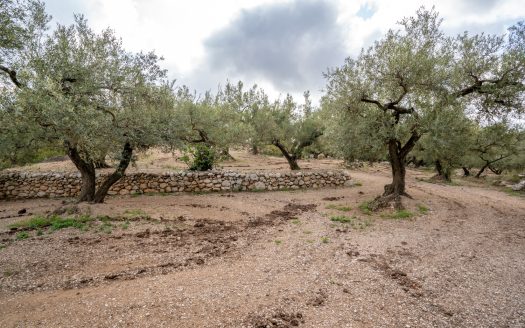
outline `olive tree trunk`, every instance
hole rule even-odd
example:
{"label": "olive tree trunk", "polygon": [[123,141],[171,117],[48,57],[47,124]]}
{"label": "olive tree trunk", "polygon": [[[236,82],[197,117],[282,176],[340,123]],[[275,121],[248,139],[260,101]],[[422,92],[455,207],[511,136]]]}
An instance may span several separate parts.
{"label": "olive tree trunk", "polygon": [[122,151],[121,158],[118,166],[115,171],[104,180],[96,192],[93,199],[93,203],[103,203],[106,196],[110,188],[114,184],[123,177],[132,157],[133,149],[128,141],[126,142]]}
{"label": "olive tree trunk", "polygon": [[78,200],[80,202],[88,201],[87,202],[93,201],[95,194],[96,186],[96,182],[95,167],[92,161],[84,160],[80,155],[77,148],[66,141],[68,156],[74,164],[79,171],[81,175],[81,187],[80,194]]}
{"label": "olive tree trunk", "polygon": [[401,196],[411,197],[405,192],[406,160],[407,156],[413,148],[420,137],[420,135],[414,132],[410,138],[403,147],[398,139],[389,139],[388,144],[389,160],[392,172],[392,183],[384,186],[384,191],[383,195],[379,196],[370,203],[370,207],[373,211],[387,206],[393,202],[396,209],[402,209]]}
{"label": "olive tree trunk", "polygon": [[296,154],[290,153],[282,143],[278,140],[273,140],[272,144],[278,148],[286,159],[287,160],[291,170],[300,170],[300,168],[297,162],[297,158]]}

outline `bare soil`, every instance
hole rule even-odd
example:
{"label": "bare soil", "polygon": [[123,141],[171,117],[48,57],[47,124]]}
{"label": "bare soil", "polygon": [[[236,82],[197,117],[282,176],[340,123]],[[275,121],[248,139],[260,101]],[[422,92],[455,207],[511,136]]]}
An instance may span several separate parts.
{"label": "bare soil", "polygon": [[[358,206],[375,197],[389,181],[389,168],[377,166],[349,173],[363,185],[348,188],[271,192],[188,194],[129,197],[109,197],[105,204],[79,206],[77,211],[93,216],[108,215],[109,219],[90,222],[84,230],[69,228],[53,231],[46,227],[38,237],[35,230],[26,231],[31,238],[16,240],[21,231],[8,228],[10,224],[48,213],[63,205],[61,200],[8,201],[0,203],[0,315],[0,327],[369,327],[525,327],[525,199],[492,189],[468,185],[453,186],[429,183],[415,178],[429,178],[433,173],[409,170],[407,191],[415,198],[404,202],[414,217],[395,220],[389,211],[367,215]],[[331,221],[332,216],[352,218],[346,223]],[[327,166],[336,167],[338,162],[326,160]]]}

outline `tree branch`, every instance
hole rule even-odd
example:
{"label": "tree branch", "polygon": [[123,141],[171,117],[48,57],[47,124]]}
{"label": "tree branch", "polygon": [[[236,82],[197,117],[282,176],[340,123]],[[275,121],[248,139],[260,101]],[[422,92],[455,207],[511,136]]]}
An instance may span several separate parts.
{"label": "tree branch", "polygon": [[17,76],[17,72],[14,70],[12,70],[2,65],[0,65],[0,70],[8,74],[10,79],[16,87],[21,88],[23,87],[23,84],[18,80]]}

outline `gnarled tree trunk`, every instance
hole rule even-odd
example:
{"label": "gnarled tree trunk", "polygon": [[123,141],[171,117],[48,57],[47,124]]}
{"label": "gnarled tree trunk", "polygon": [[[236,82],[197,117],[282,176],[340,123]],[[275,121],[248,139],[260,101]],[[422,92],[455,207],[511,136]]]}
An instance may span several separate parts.
{"label": "gnarled tree trunk", "polygon": [[117,182],[120,178],[124,176],[125,171],[129,165],[132,155],[133,150],[129,142],[126,142],[121,155],[121,159],[118,166],[115,171],[104,180],[96,192],[93,199],[93,203],[103,203],[106,196],[109,190],[113,184]]}
{"label": "gnarled tree trunk", "polygon": [[463,176],[467,177],[465,176],[470,176],[470,172],[469,168],[465,167],[462,167],[464,175],[463,173]]}
{"label": "gnarled tree trunk", "polygon": [[81,175],[81,187],[80,194],[78,200],[80,202],[88,201],[93,201],[95,194],[96,186],[96,182],[95,167],[92,161],[84,160],[80,155],[77,148],[69,143],[70,142],[65,142],[66,148],[67,146],[68,156],[74,164],[79,171]]}
{"label": "gnarled tree trunk", "polygon": [[435,167],[437,172],[437,176],[433,177],[436,179],[441,179],[445,181],[451,181],[450,170],[443,167],[440,160],[439,159],[435,161]]}
{"label": "gnarled tree trunk", "polygon": [[413,148],[420,137],[420,135],[414,132],[410,138],[404,146],[396,139],[390,139],[388,142],[389,160],[391,165],[392,173],[392,183],[384,186],[384,191],[383,195],[379,196],[371,202],[370,207],[373,211],[387,206],[393,202],[396,209],[402,209],[403,207],[401,200],[401,196],[411,197],[405,192],[406,161],[406,157]]}
{"label": "gnarled tree trunk", "polygon": [[287,160],[291,170],[300,170],[300,168],[297,162],[297,157],[294,153],[289,153],[285,146],[278,140],[273,140],[272,143],[274,145],[281,151],[283,155]]}

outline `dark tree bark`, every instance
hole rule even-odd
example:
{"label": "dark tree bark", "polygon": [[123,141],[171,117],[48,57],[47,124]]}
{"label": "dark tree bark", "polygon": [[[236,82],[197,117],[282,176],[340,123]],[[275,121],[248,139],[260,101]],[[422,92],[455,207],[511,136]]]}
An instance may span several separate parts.
{"label": "dark tree bark", "polygon": [[440,160],[439,159],[435,161],[435,167],[437,172],[437,176],[435,178],[441,179],[447,181],[451,181],[450,171],[446,169],[444,169],[442,165]]}
{"label": "dark tree bark", "polygon": [[92,161],[82,159],[79,153],[77,148],[73,146],[68,142],[65,142],[68,152],[68,156],[74,164],[81,174],[81,187],[80,194],[78,200],[80,202],[89,201],[87,202],[93,201],[95,194],[96,186],[96,182],[95,167]]}
{"label": "dark tree bark", "polygon": [[251,147],[251,149],[250,150],[253,155],[258,155],[259,153],[259,149],[257,145],[256,144],[252,144]]}
{"label": "dark tree bark", "polygon": [[467,177],[465,176],[470,176],[470,172],[469,168],[465,167],[462,167],[464,175],[463,173],[463,176]]}
{"label": "dark tree bark", "polygon": [[478,178],[480,178],[481,175],[489,165],[489,163],[486,163],[486,164],[482,166],[478,172],[475,177]]}
{"label": "dark tree bark", "polygon": [[393,202],[396,209],[402,209],[401,196],[411,197],[405,192],[406,161],[406,157],[413,148],[421,136],[414,132],[410,138],[403,147],[398,139],[390,139],[388,143],[389,159],[392,171],[392,183],[384,186],[384,191],[383,195],[376,198],[370,205],[371,209],[374,210],[384,207]]}
{"label": "dark tree bark", "polygon": [[276,139],[271,143],[275,146],[281,151],[283,155],[287,160],[291,170],[300,170],[300,168],[297,162],[297,158],[296,154],[290,153],[286,148],[279,140]]}
{"label": "dark tree bark", "polygon": [[114,184],[123,177],[128,166],[131,160],[133,149],[128,141],[126,142],[122,151],[121,158],[118,166],[115,171],[104,180],[96,192],[93,199],[93,203],[103,203],[106,196],[110,188]]}

